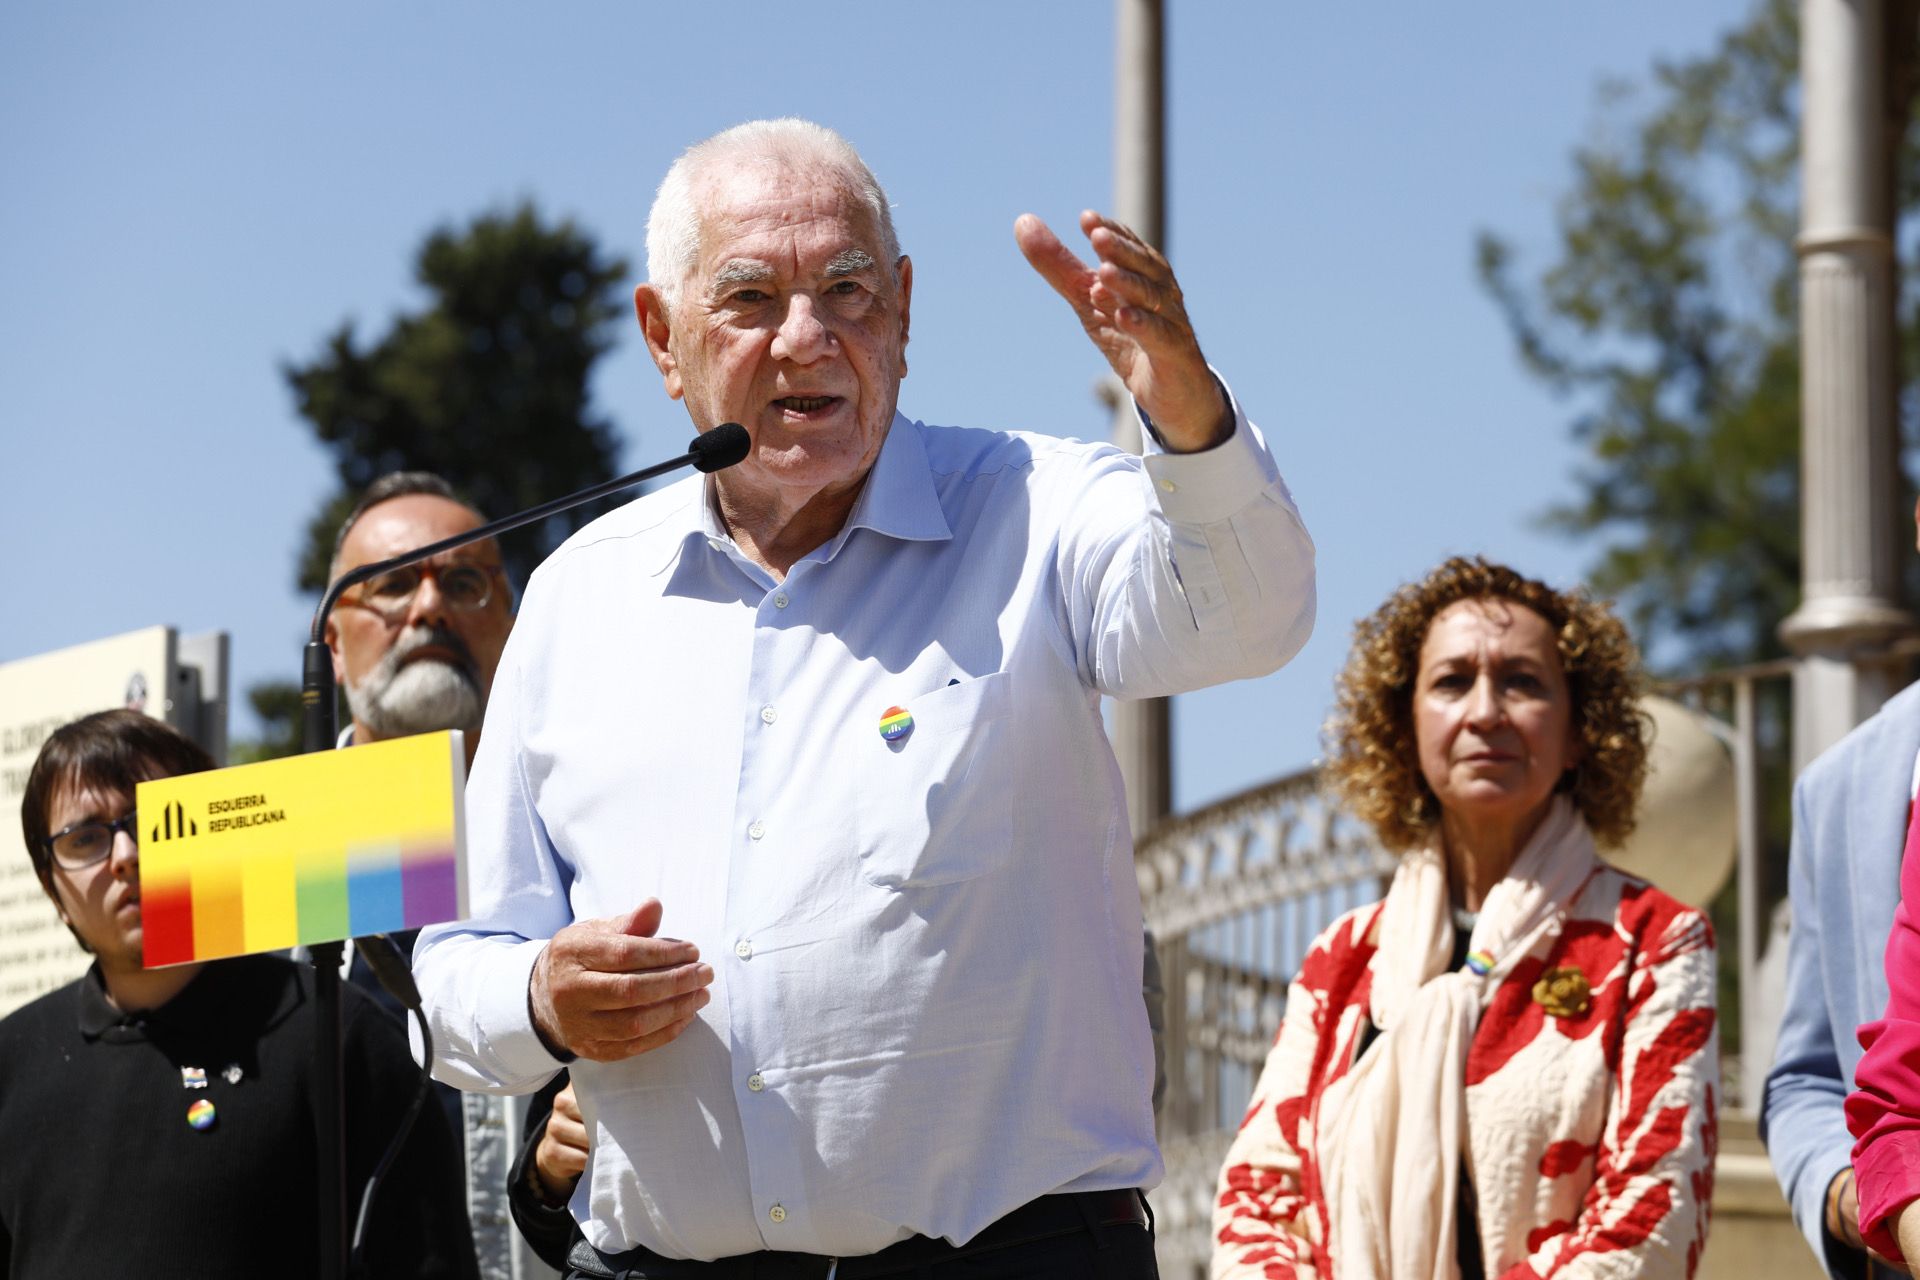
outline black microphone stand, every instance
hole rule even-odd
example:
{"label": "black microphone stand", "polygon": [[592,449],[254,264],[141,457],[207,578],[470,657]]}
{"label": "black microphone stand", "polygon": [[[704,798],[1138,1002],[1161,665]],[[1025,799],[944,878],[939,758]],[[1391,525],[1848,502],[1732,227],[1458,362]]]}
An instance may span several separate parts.
{"label": "black microphone stand", "polygon": [[[724,423],[694,438],[685,454],[388,559],[360,566],[341,575],[327,587],[314,614],[303,655],[302,706],[302,753],[330,750],[336,746],[336,693],[331,653],[323,637],[327,618],[344,590],[384,574],[524,526],[621,491],[690,464],[702,472],[714,472],[742,461],[750,448],[749,434],[737,423]],[[332,941],[308,947],[315,978],[316,1037],[315,1102],[318,1202],[320,1219],[318,1273],[322,1280],[346,1280],[349,1228],[346,1193],[340,1013],[342,942]]]}

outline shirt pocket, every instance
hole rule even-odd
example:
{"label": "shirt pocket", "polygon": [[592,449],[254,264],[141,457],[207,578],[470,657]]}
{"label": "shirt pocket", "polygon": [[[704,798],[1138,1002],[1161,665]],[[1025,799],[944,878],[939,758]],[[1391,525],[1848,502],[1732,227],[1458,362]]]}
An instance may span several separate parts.
{"label": "shirt pocket", "polygon": [[937,886],[969,881],[1005,867],[1011,860],[1013,821],[1009,676],[1001,672],[959,682],[899,704],[913,719],[912,731],[896,744],[874,739],[876,749],[857,810],[862,875],[873,885],[894,890]]}

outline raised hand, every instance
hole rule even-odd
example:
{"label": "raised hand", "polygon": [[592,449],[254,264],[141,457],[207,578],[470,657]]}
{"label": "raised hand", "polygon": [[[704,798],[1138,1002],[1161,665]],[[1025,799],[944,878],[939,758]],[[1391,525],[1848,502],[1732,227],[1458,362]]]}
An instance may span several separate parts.
{"label": "raised hand", "polygon": [[1121,224],[1090,210],[1083,212],[1079,223],[1099,261],[1092,267],[1081,261],[1036,215],[1022,214],[1014,224],[1015,237],[1029,263],[1070,304],[1087,334],[1155,426],[1163,443],[1174,452],[1191,452],[1213,446],[1230,434],[1232,423],[1228,402],[1205,362],[1185,308],[1182,292],[1165,257]]}
{"label": "raised hand", "polygon": [[595,1061],[619,1061],[668,1043],[688,1027],[709,1000],[714,971],[699,960],[697,948],[690,942],[655,937],[662,917],[662,904],[651,898],[623,916],[581,921],[557,932],[534,965],[529,982],[529,1001],[537,1031],[552,1046]]}

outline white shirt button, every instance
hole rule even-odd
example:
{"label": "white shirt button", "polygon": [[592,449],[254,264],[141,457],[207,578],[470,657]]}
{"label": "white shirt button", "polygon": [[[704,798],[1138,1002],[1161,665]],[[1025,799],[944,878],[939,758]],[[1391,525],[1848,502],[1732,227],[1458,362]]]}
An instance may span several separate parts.
{"label": "white shirt button", "polygon": [[770,725],[774,723],[777,717],[776,709],[773,706],[769,705],[762,708],[760,712],[760,717],[764,723]]}
{"label": "white shirt button", "polygon": [[776,608],[781,609],[788,607],[789,601],[789,597],[784,592],[775,594],[774,601]]}
{"label": "white shirt button", "polygon": [[781,1204],[775,1203],[769,1210],[769,1219],[776,1224],[784,1222],[787,1216],[787,1212]]}
{"label": "white shirt button", "polygon": [[750,940],[740,939],[734,949],[736,956],[744,960],[750,958],[753,953],[753,948]]}
{"label": "white shirt button", "polygon": [[747,1083],[749,1090],[756,1093],[763,1091],[765,1087],[765,1083],[762,1074],[756,1073],[749,1076]]}
{"label": "white shirt button", "polygon": [[748,831],[750,838],[757,840],[761,839],[765,833],[765,825],[762,821],[756,820],[749,826]]}

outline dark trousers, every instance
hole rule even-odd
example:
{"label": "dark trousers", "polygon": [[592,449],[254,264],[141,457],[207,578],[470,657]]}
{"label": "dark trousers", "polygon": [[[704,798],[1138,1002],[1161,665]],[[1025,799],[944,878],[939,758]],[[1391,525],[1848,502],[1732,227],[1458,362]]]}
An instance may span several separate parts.
{"label": "dark trousers", "polygon": [[836,1260],[809,1254],[764,1252],[705,1262],[666,1259],[640,1248],[615,1255],[601,1254],[581,1242],[570,1256],[566,1280],[829,1280],[865,1280],[883,1277],[905,1280],[1158,1280],[1151,1215],[1140,1192],[1116,1191],[1042,1197],[992,1224],[963,1246],[916,1236],[869,1256]]}

